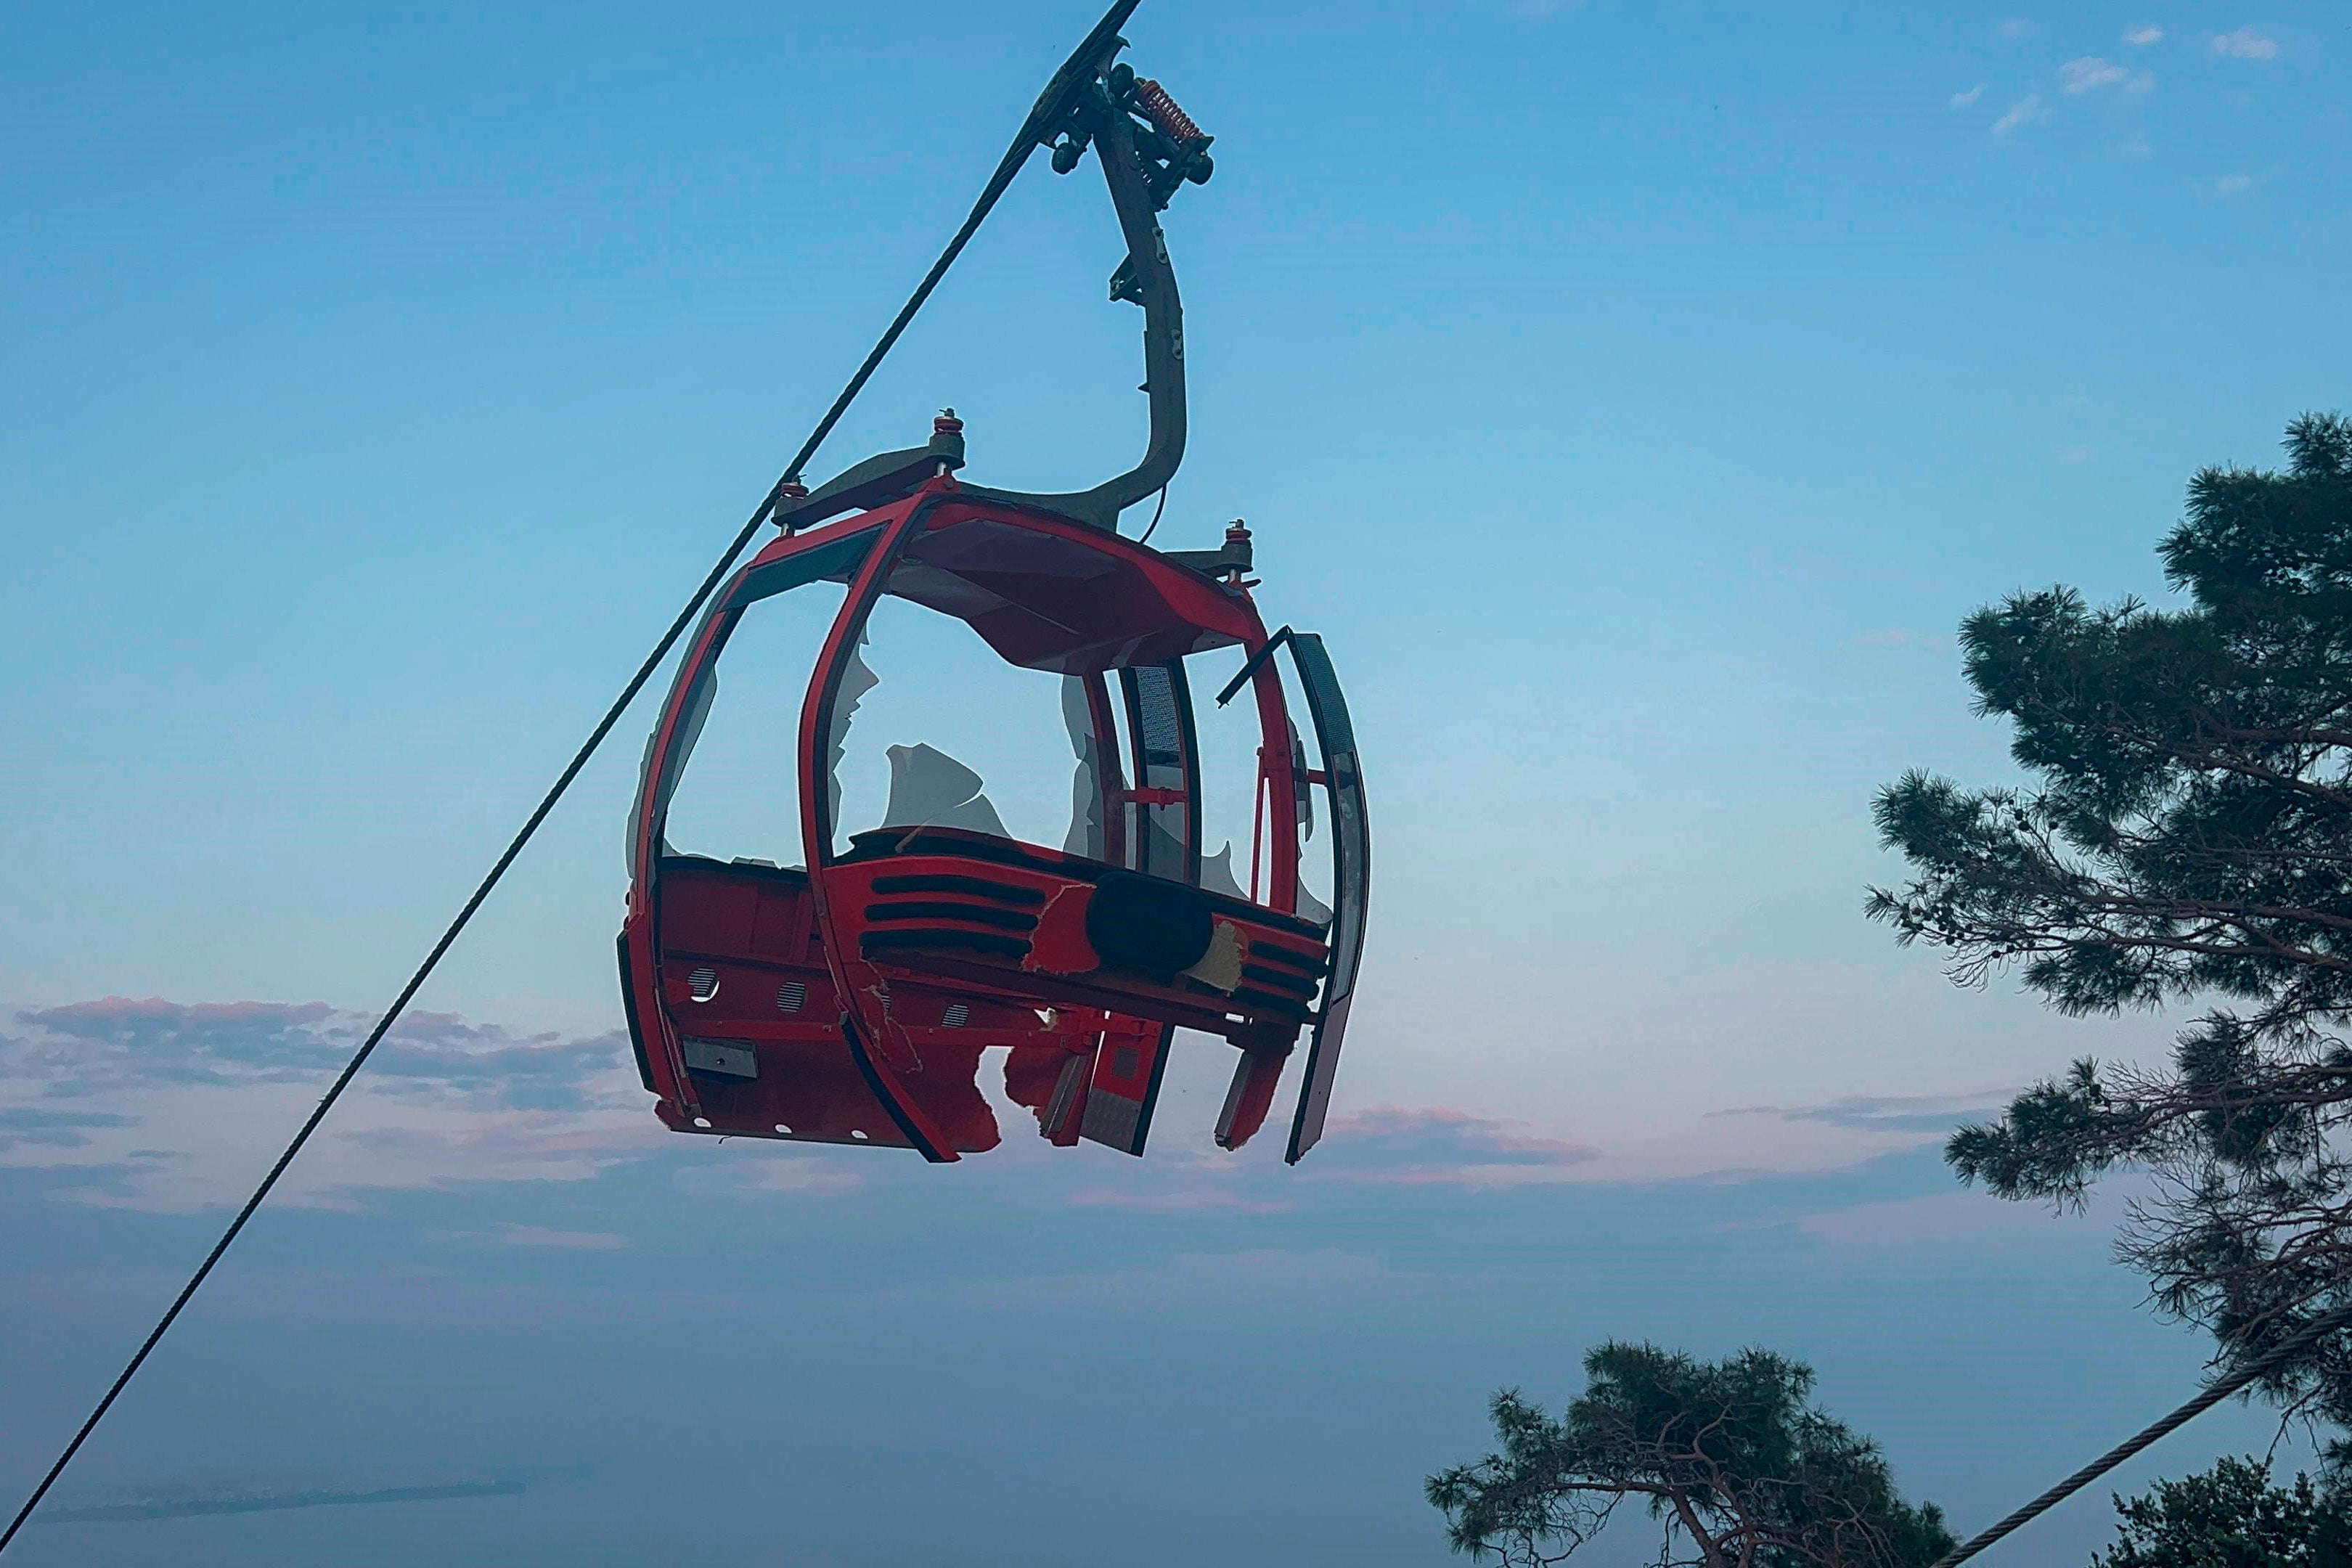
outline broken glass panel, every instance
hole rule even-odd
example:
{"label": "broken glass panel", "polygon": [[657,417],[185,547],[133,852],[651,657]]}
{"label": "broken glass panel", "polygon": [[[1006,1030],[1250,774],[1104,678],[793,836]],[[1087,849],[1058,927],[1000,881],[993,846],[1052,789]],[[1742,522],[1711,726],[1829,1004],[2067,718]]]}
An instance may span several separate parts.
{"label": "broken glass panel", "polygon": [[678,735],[649,784],[656,797],[652,820],[663,828],[665,854],[680,852],[719,860],[792,867],[805,864],[801,826],[797,746],[801,712],[813,668],[846,592],[839,584],[821,581],[753,602],[734,622],[717,660],[691,672],[677,720]]}
{"label": "broken glass panel", "polygon": [[1001,838],[1010,837],[993,806],[982,793],[982,780],[977,773],[925,742],[910,746],[895,744],[886,748],[890,766],[889,795],[882,827],[948,826],[987,834]]}
{"label": "broken glass panel", "polygon": [[1007,664],[966,623],[904,597],[886,596],[874,605],[858,660],[845,670],[834,710],[829,768],[835,805],[832,823],[835,849],[844,852],[854,835],[880,827],[946,826],[1055,850],[1067,844],[1082,854],[1102,837],[1099,786],[1093,780],[1099,742],[1091,739],[1084,685],[1061,675]]}
{"label": "broken glass panel", "polygon": [[1224,894],[1236,899],[1245,899],[1247,895],[1237,880],[1232,866],[1234,848],[1232,842],[1228,839],[1214,855],[1203,855],[1201,861],[1200,887],[1208,891]]}
{"label": "broken glass panel", "polygon": [[1096,733],[1088,692],[1092,678],[1070,676],[1062,680],[1061,709],[1066,731],[1076,763],[1072,780],[1071,822],[1063,845],[1064,852],[1097,861],[1107,858],[1101,767],[1104,738]]}
{"label": "broken glass panel", "polygon": [[[1313,774],[1328,773],[1328,757],[1324,751],[1321,735],[1314,731],[1316,710],[1312,695],[1302,683],[1297,641],[1290,642],[1287,657],[1273,661],[1284,689],[1296,793],[1291,810],[1301,840],[1295,910],[1300,917],[1329,929],[1339,900],[1336,880],[1335,846],[1325,842],[1324,822],[1318,822],[1318,795],[1324,795],[1327,811],[1329,802],[1328,786],[1314,783]],[[1279,821],[1284,809],[1281,802],[1269,802],[1270,821]]]}
{"label": "broken glass panel", "polygon": [[846,742],[853,719],[864,698],[879,685],[879,679],[861,658],[861,650],[866,639],[861,634],[860,647],[852,648],[837,686],[831,714],[826,755],[827,812],[836,840],[841,839],[842,766],[845,757]]}

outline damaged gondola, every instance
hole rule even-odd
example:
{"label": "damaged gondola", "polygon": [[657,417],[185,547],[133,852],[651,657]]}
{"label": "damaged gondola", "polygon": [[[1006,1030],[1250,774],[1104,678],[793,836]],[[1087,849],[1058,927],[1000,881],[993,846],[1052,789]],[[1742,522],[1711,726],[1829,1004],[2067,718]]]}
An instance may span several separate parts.
{"label": "damaged gondola", "polygon": [[[694,635],[648,743],[631,823],[629,900],[618,953],[636,1065],[663,1122],[678,1131],[910,1148],[937,1162],[994,1147],[1000,1133],[976,1080],[983,1051],[1006,1047],[1005,1088],[1051,1142],[1143,1152],[1177,1029],[1222,1037],[1239,1052],[1215,1140],[1236,1149],[1263,1125],[1302,1037],[1307,1046],[1286,1154],[1296,1163],[1321,1136],[1363,945],[1370,847],[1356,739],[1328,653],[1317,635],[1265,626],[1253,595],[1253,540],[1238,523],[1210,551],[1163,551],[1118,531],[1121,512],[1166,490],[1186,443],[1185,368],[1180,300],[1157,216],[1182,185],[1210,177],[1210,141],[1160,86],[1116,60],[1125,43],[1108,28],[1050,86],[1030,122],[1064,174],[1092,153],[1102,168],[1127,249],[1109,292],[1142,308],[1150,434],[1136,467],[1084,492],[1036,495],[967,483],[962,424],[942,415],[925,446],[869,458],[814,490],[782,486],[772,517],[782,532],[730,578]],[[889,800],[870,825],[845,820],[839,763],[870,675],[858,653],[877,606],[892,600],[964,623],[1004,663],[1053,675],[1076,769],[1070,828],[1058,847],[1024,841],[1004,829],[968,767],[926,744],[891,746]],[[801,865],[711,859],[669,847],[667,814],[717,693],[717,665],[740,624],[821,583],[843,591],[806,687],[795,730]],[[1257,741],[1249,878],[1202,849],[1202,756],[1192,677],[1202,655],[1244,656],[1215,702],[1248,696]],[[1301,887],[1302,832],[1320,806],[1331,860],[1327,907]]]}

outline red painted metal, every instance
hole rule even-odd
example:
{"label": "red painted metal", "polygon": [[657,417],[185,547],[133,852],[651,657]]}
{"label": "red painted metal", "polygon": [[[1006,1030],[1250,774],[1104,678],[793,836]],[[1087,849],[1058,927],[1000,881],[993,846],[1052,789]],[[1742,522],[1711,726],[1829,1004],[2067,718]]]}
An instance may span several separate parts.
{"label": "red painted metal", "polygon": [[[943,472],[901,500],[774,540],[730,581],[693,640],[649,744],[635,820],[630,898],[621,942],[623,982],[644,1076],[664,1124],[683,1131],[910,1148],[941,1163],[992,1147],[1001,1134],[975,1080],[983,1051],[1006,1047],[1005,1091],[1056,1145],[1089,1139],[1140,1154],[1175,1027],[1223,1037],[1243,1052],[1217,1142],[1235,1148],[1263,1122],[1300,1031],[1316,1019],[1328,933],[1297,913],[1300,847],[1295,803],[1304,787],[1282,680],[1269,658],[1251,680],[1260,731],[1249,899],[1139,874],[1132,826],[1149,816],[1182,826],[1189,864],[1198,864],[1199,767],[1188,760],[1183,787],[1128,782],[1112,672],[1167,670],[1182,702],[1181,660],[1223,647],[1255,655],[1269,638],[1238,572],[1214,577],[1135,542],[1030,506],[966,490]],[[836,697],[875,605],[887,594],[963,619],[1006,661],[1081,678],[1097,752],[1102,861],[956,827],[893,827],[854,834],[837,852],[829,787]],[[662,821],[729,636],[773,586],[824,577],[849,584],[805,690],[797,732],[803,871],[665,854]],[[1164,917],[1209,932],[1207,949],[1181,968],[1156,967],[1121,921]],[[1136,777],[1147,761],[1129,723]]]}

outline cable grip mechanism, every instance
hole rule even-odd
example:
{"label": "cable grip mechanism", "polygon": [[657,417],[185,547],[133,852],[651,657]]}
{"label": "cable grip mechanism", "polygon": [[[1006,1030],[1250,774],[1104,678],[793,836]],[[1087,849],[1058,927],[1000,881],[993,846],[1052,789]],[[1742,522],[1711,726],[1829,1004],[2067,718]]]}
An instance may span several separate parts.
{"label": "cable grip mechanism", "polygon": [[[1129,117],[1129,131],[1155,210],[1164,210],[1180,184],[1207,184],[1215,167],[1208,150],[1214,138],[1202,131],[1160,81],[1139,76],[1130,65],[1122,62],[1110,66],[1101,80],[1110,110]],[[1093,139],[1086,104],[1074,105],[1065,124],[1051,134],[1051,163],[1056,174],[1066,174],[1076,170]],[[1118,39],[1113,48],[1125,47],[1125,39]]]}

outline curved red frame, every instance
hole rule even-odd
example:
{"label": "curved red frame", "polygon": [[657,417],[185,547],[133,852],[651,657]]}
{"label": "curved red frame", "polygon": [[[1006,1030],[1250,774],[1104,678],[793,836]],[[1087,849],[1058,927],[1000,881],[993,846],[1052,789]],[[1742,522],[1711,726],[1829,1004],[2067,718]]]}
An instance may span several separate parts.
{"label": "curved red frame", "polygon": [[[1283,683],[1271,659],[1259,659],[1251,682],[1262,731],[1253,883],[1265,872],[1265,902],[1233,899],[1198,888],[1198,784],[1181,657],[1221,646],[1259,656],[1270,639],[1244,586],[1207,576],[1142,544],[999,498],[969,496],[943,476],[904,500],[769,545],[732,579],[695,636],[648,745],[634,824],[630,902],[620,942],[625,1002],[643,1077],[663,1121],[677,1131],[909,1147],[938,1162],[994,1146],[998,1131],[974,1080],[982,1050],[1008,1046],[1007,1088],[1056,1144],[1088,1139],[1140,1154],[1176,1026],[1221,1035],[1242,1049],[1217,1142],[1237,1148],[1262,1124],[1299,1033],[1311,1026],[1315,1042],[1287,1154],[1295,1162],[1318,1135],[1363,926],[1363,857],[1328,930],[1295,913],[1300,841],[1288,802],[1303,785],[1339,778],[1320,697],[1307,693],[1326,769],[1298,777]],[[836,854],[827,787],[833,716],[841,679],[873,609],[887,591],[961,616],[1013,662],[1083,676],[1096,739],[1113,752],[1112,674],[1129,701],[1132,786],[1114,763],[1103,770],[1109,862],[942,827],[877,830]],[[729,635],[768,581],[797,585],[829,576],[849,584],[807,688],[797,736],[805,872],[664,855],[662,821]],[[1181,768],[1144,749],[1136,720],[1148,686],[1182,721]],[[1113,557],[1082,584],[1022,568],[1038,551]],[[1169,967],[1192,949],[1126,952],[1163,923],[1210,937],[1197,962]],[[1176,844],[1167,825],[1181,820],[1181,878],[1142,873],[1145,846]]]}

